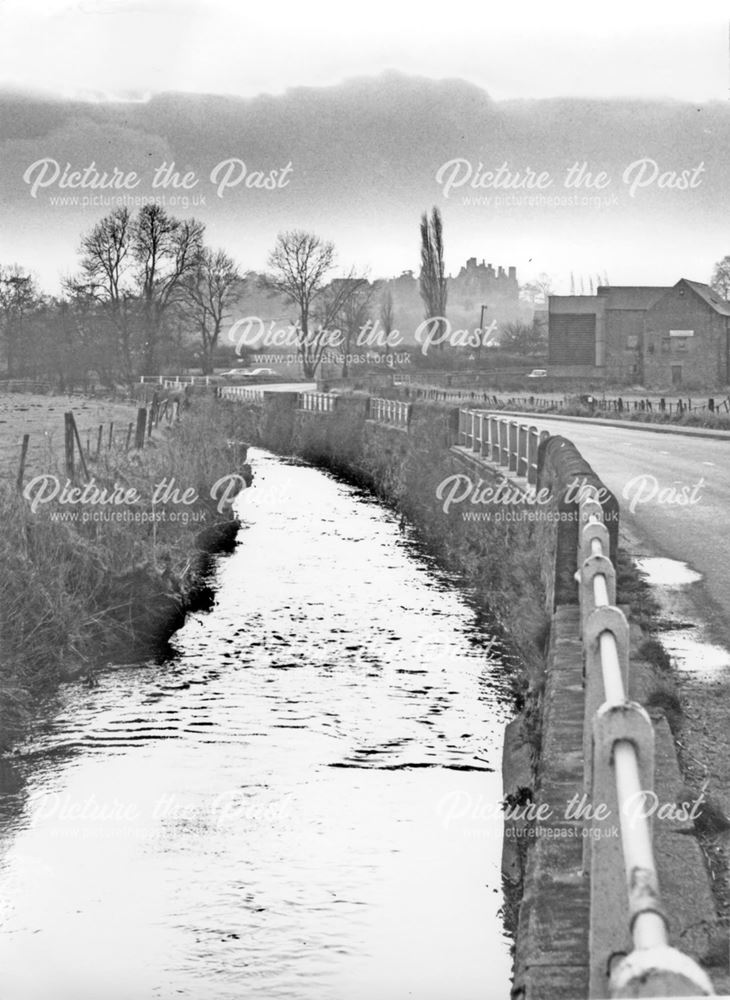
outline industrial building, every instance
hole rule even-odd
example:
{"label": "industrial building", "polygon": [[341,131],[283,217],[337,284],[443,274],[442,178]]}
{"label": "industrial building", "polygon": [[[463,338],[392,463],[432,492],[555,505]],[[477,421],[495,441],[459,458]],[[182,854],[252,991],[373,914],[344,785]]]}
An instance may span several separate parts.
{"label": "industrial building", "polygon": [[682,278],[673,286],[600,286],[595,295],[549,296],[549,374],[599,379],[616,384],[638,383],[650,388],[688,387],[693,388],[713,388],[730,383],[730,304],[705,284]]}

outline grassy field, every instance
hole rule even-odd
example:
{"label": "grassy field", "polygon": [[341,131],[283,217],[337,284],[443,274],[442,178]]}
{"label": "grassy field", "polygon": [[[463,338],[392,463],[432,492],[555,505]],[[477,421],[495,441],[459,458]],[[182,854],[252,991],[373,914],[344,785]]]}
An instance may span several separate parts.
{"label": "grassy field", "polygon": [[[172,632],[181,624],[187,607],[204,591],[209,553],[232,543],[237,526],[231,509],[211,495],[211,486],[221,479],[245,471],[245,446],[230,439],[225,422],[226,412],[209,399],[198,399],[171,426],[161,425],[143,450],[112,448],[89,460],[90,487],[108,493],[134,491],[140,499],[119,505],[92,499],[64,499],[60,492],[37,504],[16,489],[15,474],[0,477],[0,593],[0,649],[0,749],[11,742],[36,702],[63,680],[84,675],[92,683],[94,672],[106,663],[145,659],[162,648]],[[33,473],[64,483],[66,475],[61,471],[63,431],[57,428],[68,402],[64,397],[39,397],[32,408],[28,398],[13,397],[6,418],[13,434],[47,430],[41,464],[26,474],[26,484]],[[82,434],[106,418],[121,419],[126,428],[132,408],[71,400]],[[174,477],[176,488],[193,493],[190,502],[170,497],[154,499],[157,485]],[[77,490],[84,485],[85,476],[77,477]]]}
{"label": "grassy field", "polygon": [[26,468],[26,477],[56,470],[63,458],[64,434],[64,412],[74,412],[82,443],[86,450],[87,442],[95,452],[99,425],[104,425],[104,449],[108,444],[109,425],[113,423],[113,439],[119,445],[125,440],[129,424],[136,419],[136,405],[83,398],[78,396],[44,395],[21,393],[0,393],[0,477],[14,480],[17,476],[23,435],[27,433],[30,437]]}

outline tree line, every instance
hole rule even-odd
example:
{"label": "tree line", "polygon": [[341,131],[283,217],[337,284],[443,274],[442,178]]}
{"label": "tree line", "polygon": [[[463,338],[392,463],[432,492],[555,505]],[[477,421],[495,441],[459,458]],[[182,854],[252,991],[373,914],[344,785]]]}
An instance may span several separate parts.
{"label": "tree line", "polygon": [[152,202],[133,214],[125,207],[112,211],[83,235],[78,248],[78,268],[63,280],[61,295],[44,295],[30,271],[18,265],[0,266],[0,330],[8,375],[56,376],[61,388],[77,384],[93,373],[103,384],[130,383],[140,374],[154,374],[170,363],[212,372],[224,329],[236,307],[244,307],[247,294],[256,291],[278,296],[292,308],[289,322],[296,328],[304,374],[311,377],[322,360],[327,331],[335,326],[343,332],[346,354],[352,338],[375,314],[392,328],[392,303],[387,292],[375,303],[379,286],[353,270],[343,277],[332,277],[337,264],[334,245],[314,234],[298,230],[280,233],[268,259],[269,271],[263,275],[243,271],[226,251],[206,245],[204,224],[196,219],[179,219]]}
{"label": "tree line", "polygon": [[[235,309],[246,309],[246,297],[275,296],[290,314],[285,318],[294,331],[304,377],[314,377],[329,346],[328,332],[338,329],[343,375],[357,334],[367,326],[378,327],[380,349],[388,351],[388,337],[395,328],[393,295],[387,281],[371,282],[366,274],[352,270],[338,277],[335,245],[311,232],[295,229],[280,233],[268,258],[264,275],[244,271],[225,250],[207,245],[204,224],[197,219],[179,219],[157,204],[149,203],[134,213],[121,206],[96,222],[79,240],[77,269],[63,280],[61,294],[52,297],[41,292],[31,272],[17,265],[0,266],[0,334],[5,350],[7,376],[53,377],[62,390],[95,378],[105,385],[130,384],[141,374],[157,374],[163,367],[196,368],[211,374],[225,344],[223,332]],[[447,301],[443,224],[437,207],[421,216],[419,289],[425,320],[446,316]],[[527,351],[535,348],[536,338],[521,328],[505,329],[505,337]]]}

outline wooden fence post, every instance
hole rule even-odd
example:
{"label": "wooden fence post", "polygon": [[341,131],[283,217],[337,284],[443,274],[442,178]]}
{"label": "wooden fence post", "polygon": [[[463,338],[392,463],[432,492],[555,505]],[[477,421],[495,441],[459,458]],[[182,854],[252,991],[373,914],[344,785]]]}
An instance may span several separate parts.
{"label": "wooden fence post", "polygon": [[137,414],[137,419],[135,439],[135,448],[139,450],[144,448],[146,426],[147,422],[147,412],[146,408],[139,408]]}
{"label": "wooden fence post", "polygon": [[88,470],[84,456],[83,449],[78,430],[73,413],[71,411],[68,415],[73,438],[75,439],[78,449],[81,465],[84,475],[88,479],[89,477]]}
{"label": "wooden fence post", "polygon": [[99,460],[100,456],[102,440],[103,430],[103,425],[99,425],[98,431],[97,442],[96,455],[96,459]]}
{"label": "wooden fence post", "polygon": [[72,420],[72,415],[69,411],[64,414],[65,446],[65,465],[67,478],[73,481],[75,472],[74,467],[74,440]]}
{"label": "wooden fence post", "polygon": [[22,441],[20,462],[17,480],[17,487],[18,491],[22,491],[25,468],[26,461],[29,443],[29,433],[24,433]]}

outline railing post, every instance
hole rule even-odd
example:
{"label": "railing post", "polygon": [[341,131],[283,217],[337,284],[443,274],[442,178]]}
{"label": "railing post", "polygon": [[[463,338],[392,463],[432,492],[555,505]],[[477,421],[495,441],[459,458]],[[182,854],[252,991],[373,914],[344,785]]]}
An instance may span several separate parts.
{"label": "railing post", "polygon": [[498,435],[499,431],[499,423],[497,418],[490,415],[489,420],[490,432],[489,430],[490,440],[490,459],[494,462],[499,462],[499,439]]}
{"label": "railing post", "polygon": [[[629,668],[629,626],[624,614],[616,606],[602,606],[594,610],[586,620],[583,631],[584,715],[583,738],[584,772],[584,791],[589,800],[596,801],[592,787],[592,733],[593,719],[601,705],[608,699],[604,677],[604,660],[609,660],[613,654],[609,651],[604,635],[613,636],[616,662],[606,663],[608,669],[618,668],[624,694],[628,690]],[[588,870],[590,863],[590,844],[586,837],[583,847],[584,871]]]}
{"label": "railing post", "polygon": [[[649,823],[649,819],[621,813],[617,788],[616,761],[617,744],[627,742],[634,747],[642,789],[654,789],[654,736],[651,721],[643,708],[633,701],[616,705],[603,704],[593,720],[593,805],[596,810],[601,805],[600,817],[593,820],[591,831],[591,889],[589,935],[590,976],[589,995],[591,999],[609,997],[609,981],[611,962],[629,953],[632,949],[627,891],[625,851],[622,834],[630,836],[633,823]],[[628,878],[633,879],[633,872],[627,872]],[[617,835],[620,826],[622,836]]]}
{"label": "railing post", "polygon": [[[609,536],[608,531],[605,525],[602,521],[589,521],[582,529],[579,535],[578,560],[578,565],[582,565],[585,560],[594,554],[605,554],[609,552]],[[594,552],[594,541],[600,542],[601,549],[601,553]]]}
{"label": "railing post", "polygon": [[508,429],[506,420],[500,418],[499,427],[499,465],[503,467],[508,465],[509,460],[508,439]]}
{"label": "railing post", "polygon": [[579,592],[582,627],[596,607],[595,595],[593,582],[595,577],[600,576],[604,577],[606,590],[606,604],[615,605],[616,593],[615,571],[609,557],[602,555],[592,555],[583,561],[580,571]]}
{"label": "railing post", "polygon": [[517,468],[517,432],[518,426],[515,421],[510,421],[509,426],[509,458],[508,467],[510,471],[516,472]]}
{"label": "railing post", "polygon": [[478,420],[479,424],[479,456],[483,458],[488,452],[489,445],[488,436],[488,419],[485,413],[480,411]]}
{"label": "railing post", "polygon": [[687,955],[672,947],[637,949],[618,963],[611,977],[611,997],[618,998],[655,997],[698,997],[715,995],[711,981],[702,968]]}
{"label": "railing post", "polygon": [[527,426],[522,424],[518,426],[518,451],[517,474],[528,480],[528,430]]}

